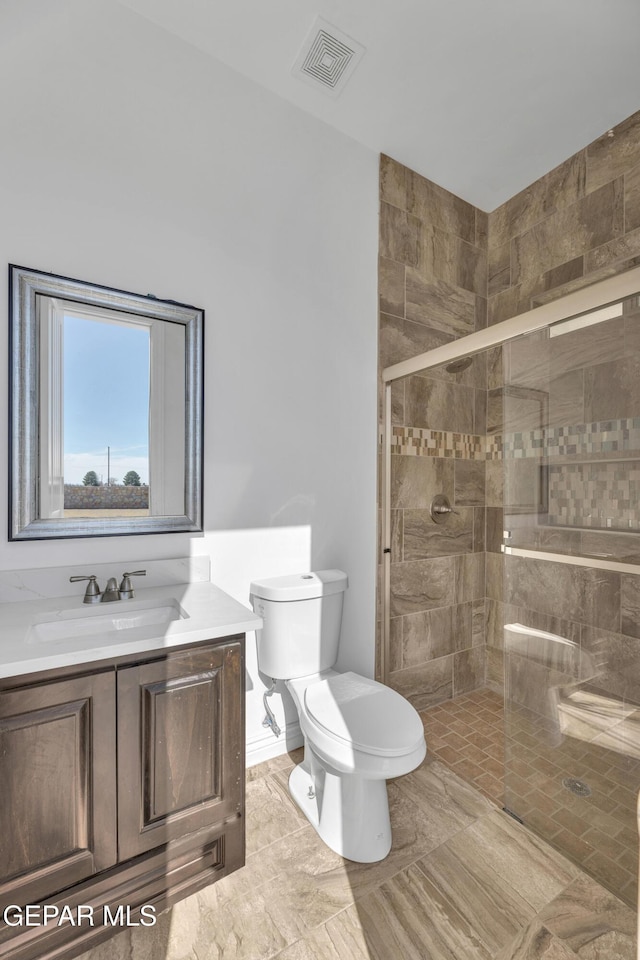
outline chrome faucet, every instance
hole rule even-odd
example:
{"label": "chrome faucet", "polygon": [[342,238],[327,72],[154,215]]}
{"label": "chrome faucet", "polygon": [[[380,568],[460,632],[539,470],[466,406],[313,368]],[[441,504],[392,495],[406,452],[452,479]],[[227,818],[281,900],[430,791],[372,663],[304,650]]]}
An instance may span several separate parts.
{"label": "chrome faucet", "polygon": [[73,576],[69,577],[70,582],[89,581],[83,599],[83,603],[113,602],[123,599],[131,599],[135,596],[130,579],[133,576],[146,576],[146,570],[138,570],[124,573],[119,588],[115,576],[109,579],[103,593],[101,592],[95,575],[81,576]]}

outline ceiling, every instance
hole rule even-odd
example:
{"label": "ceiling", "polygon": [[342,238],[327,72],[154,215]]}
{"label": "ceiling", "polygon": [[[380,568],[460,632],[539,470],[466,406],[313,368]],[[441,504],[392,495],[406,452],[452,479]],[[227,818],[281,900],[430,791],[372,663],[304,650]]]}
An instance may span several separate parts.
{"label": "ceiling", "polygon": [[[384,152],[483,209],[494,208],[640,108],[640,3],[636,0],[380,0],[119,0],[120,3],[375,151]],[[367,52],[340,95],[335,99],[292,76],[291,68],[318,14],[364,46]]]}

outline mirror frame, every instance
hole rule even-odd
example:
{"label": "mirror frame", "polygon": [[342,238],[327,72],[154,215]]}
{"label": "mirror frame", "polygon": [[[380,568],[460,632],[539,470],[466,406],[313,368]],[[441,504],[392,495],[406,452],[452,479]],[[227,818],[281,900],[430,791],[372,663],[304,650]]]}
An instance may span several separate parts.
{"label": "mirror frame", "polygon": [[[10,264],[9,277],[9,539],[13,541],[186,532],[201,532],[203,528],[202,502],[203,390],[203,358],[204,310],[174,301],[158,299],[151,294],[141,295]],[[104,518],[44,519],[39,517],[39,431],[40,357],[37,304],[37,296],[47,296],[184,325],[185,329],[185,509],[184,515],[114,519]]]}

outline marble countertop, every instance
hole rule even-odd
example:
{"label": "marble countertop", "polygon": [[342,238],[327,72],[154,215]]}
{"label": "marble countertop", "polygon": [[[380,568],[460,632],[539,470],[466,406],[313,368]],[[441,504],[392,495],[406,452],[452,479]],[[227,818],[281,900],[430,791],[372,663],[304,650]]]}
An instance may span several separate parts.
{"label": "marble countertop", "polygon": [[262,620],[249,609],[208,581],[136,589],[135,599],[84,605],[82,596],[34,599],[27,601],[0,603],[0,678],[4,678],[183,645],[255,630],[262,626]]}

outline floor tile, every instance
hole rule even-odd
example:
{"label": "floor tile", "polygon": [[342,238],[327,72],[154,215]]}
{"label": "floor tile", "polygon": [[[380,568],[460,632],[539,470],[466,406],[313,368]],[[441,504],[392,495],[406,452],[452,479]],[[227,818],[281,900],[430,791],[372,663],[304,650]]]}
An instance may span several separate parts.
{"label": "floor tile", "polygon": [[463,829],[475,820],[491,812],[493,806],[476,790],[455,774],[445,765],[436,760],[427,759],[419,768],[406,776],[394,781],[399,790],[412,801],[416,809],[433,824],[434,830],[440,830],[440,843],[459,830]]}
{"label": "floor tile", "polygon": [[[508,880],[495,871],[490,861],[479,862],[472,857],[467,856],[465,849],[466,830],[462,835],[462,844],[455,843],[455,839],[444,844],[431,854],[419,861],[417,866],[446,900],[466,921],[477,934],[487,951],[493,956],[514,938],[517,933],[535,914],[535,909],[516,891]],[[500,904],[500,910],[495,909],[495,904]]]}
{"label": "floor tile", "polygon": [[246,785],[246,850],[249,855],[298,829],[307,822],[303,815],[291,802],[286,792],[286,788],[272,774],[251,781]]}
{"label": "floor tile", "polygon": [[461,960],[492,960],[490,952],[483,946],[474,930],[443,895],[417,867],[412,866],[385,883],[357,905],[360,919],[367,932],[367,943],[371,956],[377,960],[400,958],[404,960]]}
{"label": "floor tile", "polygon": [[[637,901],[637,848],[636,799],[640,781],[640,763],[629,746],[638,740],[638,711],[597,691],[575,689],[562,701],[564,731],[529,709],[510,703],[505,715],[503,699],[491,691],[479,690],[441,705],[440,723],[455,723],[455,733],[430,741],[432,714],[430,708],[421,713],[430,754],[443,762],[500,807],[505,806],[534,830],[584,867],[591,875],[633,906]],[[586,783],[591,793],[587,798],[574,795],[565,784],[572,779]],[[466,730],[461,727],[459,721],[465,720]],[[468,746],[460,745],[460,736]]]}
{"label": "floor tile", "polygon": [[370,960],[371,955],[367,943],[367,936],[362,926],[357,910],[353,906],[343,911],[326,924],[321,926],[310,932],[306,938],[297,941],[277,954],[277,960]]}
{"label": "floor tile", "polygon": [[571,862],[531,832],[523,828],[502,811],[494,810],[451,839],[448,846],[463,862],[465,858],[483,875],[487,863],[492,876],[507,884],[535,911],[540,909],[567,886],[579,871]]}
{"label": "floor tile", "polygon": [[[243,869],[185,899],[158,917],[156,927],[130,929],[83,955],[81,960],[302,960],[594,960],[635,960],[635,915],[626,905],[567,861],[560,853],[500,810],[480,792],[432,755],[415,771],[388,784],[394,843],[390,855],[378,864],[354,864],[328,849],[297,809],[286,788],[291,757],[248,772],[247,821],[252,850]],[[631,827],[622,823],[616,836],[637,842]]]}
{"label": "floor tile", "polygon": [[560,940],[554,936],[536,919],[533,923],[519,933],[512,942],[497,954],[495,960],[576,960],[576,954]]}
{"label": "floor tile", "polygon": [[636,960],[636,915],[629,907],[594,881],[583,875],[578,878],[539,912],[541,922],[581,958],[592,960],[603,957],[607,960]]}

